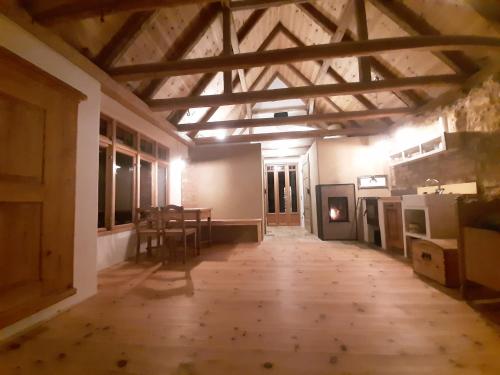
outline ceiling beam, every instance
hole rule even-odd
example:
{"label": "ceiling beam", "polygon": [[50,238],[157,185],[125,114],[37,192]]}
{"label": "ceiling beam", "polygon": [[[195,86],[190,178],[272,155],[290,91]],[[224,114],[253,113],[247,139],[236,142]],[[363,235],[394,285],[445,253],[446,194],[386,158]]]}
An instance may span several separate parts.
{"label": "ceiling beam", "polygon": [[299,87],[261,91],[250,91],[245,93],[241,92],[228,95],[209,95],[193,97],[184,97],[152,100],[146,101],[153,111],[159,112],[182,108],[197,108],[270,101],[327,96],[354,95],[364,93],[370,93],[430,87],[439,87],[458,86],[464,82],[465,77],[456,75],[441,75],[439,76],[433,76],[413,77],[389,80],[383,80],[364,83],[349,83]]}
{"label": "ceiling beam", "polygon": [[[238,42],[241,43],[248,37],[254,28],[264,15],[267,9],[259,9],[252,12],[245,22],[240,28],[237,33],[238,38]],[[205,73],[202,77],[197,83],[194,87],[189,94],[189,96],[196,96],[200,95],[205,90],[215,77],[217,73]],[[177,111],[173,113],[169,116],[169,121],[176,124],[182,119],[187,111],[183,110],[181,111]]]}
{"label": "ceiling beam", "polygon": [[[342,15],[341,16],[339,22],[338,27],[335,33],[331,36],[330,43],[339,43],[343,38],[353,14],[354,10],[354,3],[351,1],[347,3],[347,4]],[[312,83],[314,85],[320,84],[329,68],[333,64],[333,59],[326,59],[322,61],[321,66],[313,80]],[[308,110],[309,114],[313,114],[315,101],[313,97],[308,103]]]}
{"label": "ceiling beam", "polygon": [[[38,22],[46,25],[64,21],[68,21],[96,17],[103,17],[115,13],[126,12],[152,11],[162,8],[169,8],[193,4],[198,4],[202,5],[217,2],[221,0],[85,0],[66,2],[59,2],[55,5],[50,7],[45,7],[38,10],[31,6],[31,16]],[[253,9],[261,9],[289,4],[306,2],[306,0],[243,0],[231,4],[231,9],[235,11]]]}
{"label": "ceiling beam", "polygon": [[[184,29],[180,35],[175,39],[173,43],[163,56],[161,60],[166,61],[179,60],[185,58],[192,50],[196,46],[200,39],[204,36],[219,14],[221,10],[220,4],[214,3],[203,7]],[[140,91],[139,96],[142,98],[152,98],[165,84],[168,80],[168,77],[166,77],[152,80],[144,86],[140,86],[139,91]]]}
{"label": "ceiling beam", "polygon": [[342,112],[326,113],[310,115],[303,115],[287,117],[265,118],[254,119],[234,120],[219,121],[191,124],[185,124],[177,126],[179,131],[205,130],[222,129],[250,128],[272,126],[300,125],[307,124],[313,124],[319,122],[345,122],[351,120],[368,120],[394,116],[412,115],[414,109],[404,108],[375,110],[369,111],[354,111]]}
{"label": "ceiling beam", "polygon": [[129,16],[121,28],[115,33],[107,44],[102,48],[97,56],[93,59],[95,63],[103,69],[106,70],[113,66],[136,40],[142,30],[147,27],[154,18],[156,11],[145,11],[143,12],[137,12]]}
{"label": "ceiling beam", "polygon": [[196,145],[218,144],[239,143],[258,142],[279,140],[292,139],[312,138],[330,136],[369,136],[383,133],[387,130],[387,126],[383,125],[372,125],[360,128],[350,127],[352,128],[330,130],[322,129],[306,131],[283,132],[271,133],[264,133],[247,135],[227,136],[224,140],[220,140],[215,137],[202,137],[194,139]]}
{"label": "ceiling beam", "polygon": [[500,21],[500,8],[497,0],[466,0],[466,2],[476,10],[481,16],[490,21],[496,23],[496,27],[499,31]]}
{"label": "ceiling beam", "polygon": [[[417,35],[438,36],[442,34],[434,27],[430,24],[421,16],[416,13],[401,1],[387,0],[369,0],[371,4],[375,6],[378,10],[384,14],[410,35]],[[462,52],[458,51],[433,51],[434,54],[444,63],[458,73],[464,72],[467,73],[473,73],[479,70],[479,66]]]}
{"label": "ceiling beam", "polygon": [[[301,4],[297,6],[307,15],[326,31],[332,35],[335,33],[338,28],[337,24],[314,6],[311,4]],[[368,57],[371,68],[383,78],[386,79],[401,78],[402,74],[395,72],[393,67],[389,67],[379,56]],[[392,93],[395,95],[404,103],[409,106],[422,105],[426,100],[422,96],[414,91],[411,90],[407,91],[401,91]],[[342,41],[353,41],[354,37],[350,31],[347,29]]]}
{"label": "ceiling beam", "polygon": [[446,50],[477,47],[500,49],[500,38],[475,36],[448,35],[446,36],[424,36],[385,38],[361,41],[316,45],[258,52],[252,52],[229,56],[220,56],[159,63],[132,65],[115,68],[110,71],[111,76],[119,81],[132,81],[178,75],[185,75],[269,65],[273,65],[318,59],[366,56],[407,50],[420,51]]}
{"label": "ceiling beam", "polygon": [[[359,41],[368,40],[368,28],[366,14],[365,4],[365,0],[354,0],[355,16],[356,23],[357,35]],[[359,82],[369,82],[371,79],[371,70],[370,66],[369,61],[366,56],[359,56],[358,59]]]}

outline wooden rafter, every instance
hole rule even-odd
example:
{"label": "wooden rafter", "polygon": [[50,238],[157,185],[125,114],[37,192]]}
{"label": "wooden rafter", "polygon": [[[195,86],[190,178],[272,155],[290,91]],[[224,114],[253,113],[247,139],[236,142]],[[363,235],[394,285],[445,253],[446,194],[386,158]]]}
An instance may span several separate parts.
{"label": "wooden rafter", "polygon": [[[297,5],[301,10],[319,25],[327,32],[333,35],[338,28],[337,24],[314,6],[308,3]],[[387,79],[401,78],[403,76],[399,73],[397,73],[392,69],[378,56],[370,56],[368,58],[371,68],[381,76],[382,78]],[[409,106],[421,105],[425,102],[425,98],[412,90],[402,91],[392,93]],[[347,30],[343,37],[342,41],[353,41],[354,38],[351,32]]]}
{"label": "wooden rafter", "polygon": [[[150,11],[162,8],[168,8],[193,4],[206,4],[221,1],[219,0],[85,0],[85,1],[59,2],[55,5],[51,7],[46,7],[39,11],[33,10],[32,15],[35,20],[44,24],[51,24],[63,21],[83,19],[84,18],[101,17],[120,12],[129,12]],[[301,3],[307,0],[243,0],[231,4],[231,9],[235,11],[253,9],[260,9],[295,3]]]}
{"label": "wooden rafter", "polygon": [[118,61],[137,38],[142,30],[154,19],[155,11],[145,11],[143,12],[137,12],[128,17],[128,18],[119,31],[114,34],[110,40],[101,50],[94,60],[95,63],[103,69],[106,70],[113,66]]}
{"label": "wooden rafter", "polygon": [[440,87],[457,86],[464,82],[465,77],[457,75],[442,75],[438,76],[433,76],[413,77],[390,80],[383,80],[366,83],[350,83],[326,85],[322,85],[307,87],[299,87],[261,91],[254,91],[234,93],[229,95],[212,95],[151,100],[147,101],[147,103],[153,111],[159,112],[182,108],[200,108],[205,107],[229,105],[290,99],[329,96],[352,95],[364,93],[370,93],[430,87]]}
{"label": "wooden rafter", "polygon": [[[366,13],[365,4],[365,0],[354,0],[355,17],[356,21],[357,36],[359,41],[368,40],[368,29]],[[359,82],[369,82],[371,79],[371,70],[370,66],[369,61],[366,56],[358,56]]]}
{"label": "wooden rafter", "polygon": [[[164,55],[162,59],[164,61],[180,60],[186,57],[206,33],[217,17],[221,10],[220,3],[214,3],[203,7],[194,19],[188,24],[180,35],[176,39],[172,45]],[[168,81],[168,77],[164,78],[155,79],[148,83],[140,92],[139,96],[143,98],[152,98],[165,84]]]}
{"label": "wooden rafter", "polygon": [[220,56],[159,63],[125,66],[112,69],[110,73],[117,81],[132,81],[178,75],[184,75],[244,68],[259,66],[283,64],[317,59],[368,56],[377,55],[389,52],[397,52],[407,50],[419,51],[452,50],[475,47],[500,49],[500,38],[475,36],[450,35],[442,36],[426,36],[383,38],[370,40],[308,46],[258,52],[252,52],[229,56]]}
{"label": "wooden rafter", "polygon": [[303,115],[287,117],[267,118],[236,120],[231,120],[178,125],[178,130],[183,131],[221,129],[250,128],[270,126],[296,125],[299,124],[313,124],[319,122],[346,122],[352,120],[365,120],[382,118],[386,117],[407,115],[412,114],[414,110],[407,108],[399,108],[395,109],[386,109],[367,111],[354,111],[327,113],[308,115]]}
{"label": "wooden rafter", "polygon": [[[330,43],[337,43],[341,41],[347,29],[349,23],[352,17],[354,9],[353,2],[348,2],[341,17],[340,18],[338,27],[335,33],[331,36]],[[326,59],[322,61],[321,66],[313,80],[311,84],[321,84],[323,78],[331,65],[332,65],[333,61],[332,59]],[[313,114],[314,110],[315,99],[310,99],[308,103],[308,110],[309,114]]]}
{"label": "wooden rafter", "polygon": [[380,134],[388,130],[386,125],[378,125],[372,124],[372,125],[360,128],[353,128],[329,130],[323,129],[304,131],[283,132],[269,133],[265,133],[246,135],[227,136],[224,140],[220,140],[215,137],[203,137],[195,139],[195,145],[214,144],[241,143],[248,142],[258,142],[291,139],[312,138],[330,136],[366,136]]}
{"label": "wooden rafter", "polygon": [[[246,21],[240,28],[237,33],[238,41],[241,44],[250,34],[259,21],[264,15],[267,9],[258,9],[253,11]],[[189,94],[192,97],[200,95],[205,90],[215,77],[217,73],[208,73],[203,75]],[[175,124],[179,123],[179,122],[185,114],[186,110],[176,111],[169,117],[169,121]]]}
{"label": "wooden rafter", "polygon": [[[388,0],[369,0],[377,9],[387,16],[410,35],[440,35],[439,31],[422,17],[413,12],[410,8],[400,1]],[[450,67],[456,72],[474,73],[479,70],[479,66],[471,59],[466,56],[463,52],[457,51],[434,51],[433,53],[442,61]]]}

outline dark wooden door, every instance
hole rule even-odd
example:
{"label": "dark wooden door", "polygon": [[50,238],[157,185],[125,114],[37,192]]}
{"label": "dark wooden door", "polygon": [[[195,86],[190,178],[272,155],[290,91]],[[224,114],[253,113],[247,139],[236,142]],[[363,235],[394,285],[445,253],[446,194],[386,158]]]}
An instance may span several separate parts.
{"label": "dark wooden door", "polygon": [[388,250],[404,251],[403,223],[402,222],[402,210],[400,202],[393,202],[389,203],[383,203],[384,210],[386,239],[386,246]]}

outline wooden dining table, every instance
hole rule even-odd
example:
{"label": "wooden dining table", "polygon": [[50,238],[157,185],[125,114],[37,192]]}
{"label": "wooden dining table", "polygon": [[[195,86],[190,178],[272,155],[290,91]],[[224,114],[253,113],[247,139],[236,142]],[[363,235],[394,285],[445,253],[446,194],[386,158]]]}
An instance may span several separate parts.
{"label": "wooden dining table", "polygon": [[[184,207],[184,218],[188,223],[191,222],[196,225],[197,233],[197,252],[200,256],[201,243],[205,242],[209,244],[209,247],[212,243],[212,208],[196,208]],[[208,238],[202,241],[201,235],[202,231],[202,221],[206,221],[208,228]]]}

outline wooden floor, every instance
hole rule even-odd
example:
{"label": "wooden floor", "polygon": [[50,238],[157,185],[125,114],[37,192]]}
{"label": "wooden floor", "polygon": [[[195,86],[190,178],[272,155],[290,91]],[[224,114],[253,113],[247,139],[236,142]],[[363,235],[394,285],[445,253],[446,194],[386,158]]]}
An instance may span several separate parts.
{"label": "wooden floor", "polygon": [[204,250],[202,256],[185,267],[180,264],[160,268],[153,263],[125,264],[101,273],[99,294],[22,337],[3,344],[0,354],[0,374],[166,374],[187,375],[210,374],[395,374],[500,374],[500,340],[499,329],[466,304],[450,297],[415,277],[410,267],[382,253],[352,243],[324,242],[303,234],[299,228],[275,228],[261,245],[222,246]]}

